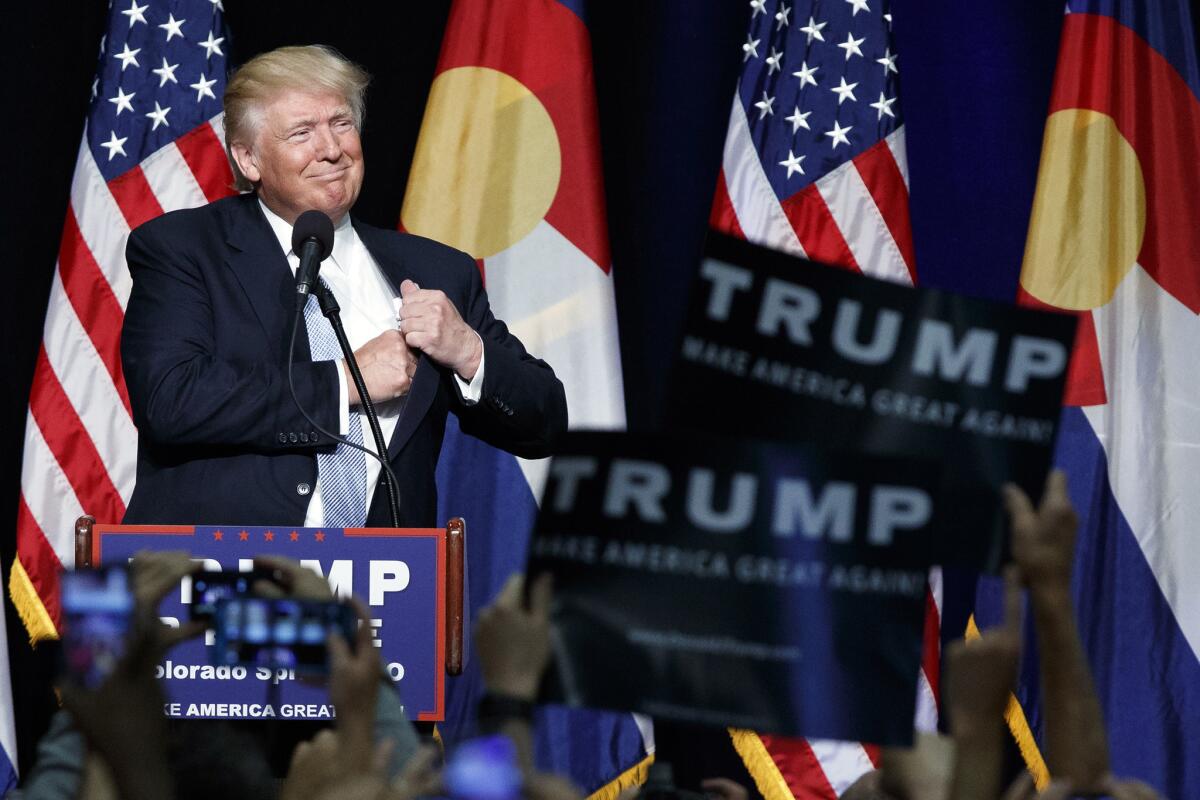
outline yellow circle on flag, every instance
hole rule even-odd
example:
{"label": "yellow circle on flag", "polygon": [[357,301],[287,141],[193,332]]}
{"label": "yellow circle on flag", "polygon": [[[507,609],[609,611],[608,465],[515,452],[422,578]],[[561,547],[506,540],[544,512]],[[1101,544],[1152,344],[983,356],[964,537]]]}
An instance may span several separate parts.
{"label": "yellow circle on flag", "polygon": [[485,67],[462,67],[444,71],[433,82],[400,217],[406,230],[464,250],[476,258],[487,258],[522,240],[542,220],[556,195],[561,173],[561,151],[552,118],[537,97],[520,82],[505,73]]}
{"label": "yellow circle on flag", "polygon": [[1105,305],[1135,262],[1142,246],[1146,221],[1146,191],[1138,157],[1110,116],[1093,110],[1074,108],[1056,112],[1047,119],[1042,156],[1021,277],[1023,288],[1040,301],[1062,309],[1085,310]]}

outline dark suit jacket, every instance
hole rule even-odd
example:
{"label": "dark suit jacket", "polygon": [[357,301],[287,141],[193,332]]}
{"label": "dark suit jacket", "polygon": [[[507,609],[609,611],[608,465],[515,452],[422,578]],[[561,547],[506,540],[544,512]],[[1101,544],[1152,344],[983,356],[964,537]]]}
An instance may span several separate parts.
{"label": "dark suit jacket", "polygon": [[[197,208],[166,214],[135,229],[128,240],[127,258],[134,282],[122,331],[122,361],[139,440],[136,487],[123,522],[301,526],[317,476],[315,452],[333,445],[302,417],[288,391],[286,372],[288,340],[295,300],[294,278],[254,195],[242,195]],[[394,287],[410,277],[423,288],[441,288],[485,343],[485,367],[482,400],[466,406],[451,374],[421,354],[409,397],[389,444],[388,456],[398,479],[402,526],[437,526],[434,475],[448,411],[458,414],[463,430],[521,456],[545,456],[552,438],[567,427],[564,388],[547,364],[532,357],[491,312],[475,262],[468,255],[426,239],[353,222],[357,232]],[[306,326],[300,321],[293,366],[296,394],[310,415],[329,431],[338,430],[338,368],[334,362],[311,362]],[[366,524],[390,526],[385,489],[378,487]]]}

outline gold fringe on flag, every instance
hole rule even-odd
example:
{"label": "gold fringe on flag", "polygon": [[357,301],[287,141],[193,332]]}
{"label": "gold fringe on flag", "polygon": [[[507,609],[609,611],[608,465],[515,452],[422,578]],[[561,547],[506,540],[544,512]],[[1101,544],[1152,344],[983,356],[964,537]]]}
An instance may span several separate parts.
{"label": "gold fringe on flag", "polygon": [[790,788],[757,733],[749,730],[730,728],[728,730],[735,749],[741,758],[760,792],[766,800],[795,800]]}
{"label": "gold fringe on flag", "polygon": [[654,754],[649,754],[639,762],[623,772],[607,784],[589,795],[588,800],[615,800],[621,791],[627,788],[644,784],[647,778],[648,768],[654,761]]}
{"label": "gold fringe on flag", "polygon": [[[1011,693],[1005,713],[1005,720],[1028,770],[1031,774],[1039,791],[1044,789],[1050,783],[1050,774],[1017,696]],[[980,632],[975,621],[974,615],[970,615],[964,638],[969,641],[980,637]]]}
{"label": "gold fringe on flag", "polygon": [[9,593],[15,609],[18,613],[28,633],[31,645],[35,645],[40,641],[58,639],[59,634],[37,591],[19,559],[15,559],[10,576]]}

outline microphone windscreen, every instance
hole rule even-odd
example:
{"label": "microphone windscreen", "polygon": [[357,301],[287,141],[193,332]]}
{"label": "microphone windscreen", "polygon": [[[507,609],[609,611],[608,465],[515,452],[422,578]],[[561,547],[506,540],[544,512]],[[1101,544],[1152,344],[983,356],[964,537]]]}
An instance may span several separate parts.
{"label": "microphone windscreen", "polygon": [[320,246],[319,260],[323,261],[331,252],[334,239],[334,229],[333,224],[328,215],[318,210],[310,210],[302,213],[297,219],[293,227],[292,238],[292,249],[299,256],[304,242],[310,239],[316,240]]}

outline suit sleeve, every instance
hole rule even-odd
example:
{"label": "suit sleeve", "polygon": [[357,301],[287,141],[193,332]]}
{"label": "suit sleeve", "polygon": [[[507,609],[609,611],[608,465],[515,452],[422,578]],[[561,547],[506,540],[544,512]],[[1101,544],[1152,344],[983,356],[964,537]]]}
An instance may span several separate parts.
{"label": "suit sleeve", "polygon": [[459,399],[454,408],[464,431],[519,456],[533,458],[549,455],[551,444],[567,428],[567,408],[563,385],[547,363],[530,355],[522,344],[492,312],[478,270],[469,256],[463,256],[468,267],[467,294],[462,310],[465,321],[480,334],[483,343],[486,363],[481,397],[478,403],[469,406],[462,402],[460,388],[452,381],[454,396]]}
{"label": "suit sleeve", "polygon": [[[121,339],[122,362],[134,419],[140,435],[156,445],[174,445],[249,448],[265,452],[304,449],[329,441],[303,417],[288,391],[286,365],[268,359],[236,361],[218,352],[217,326],[222,316],[221,299],[214,296],[203,269],[195,261],[195,249],[181,240],[175,247],[161,230],[142,227],[131,233],[126,255],[133,281]],[[294,362],[293,375],[297,397],[316,422],[329,431],[338,430],[338,379],[336,362]]]}

